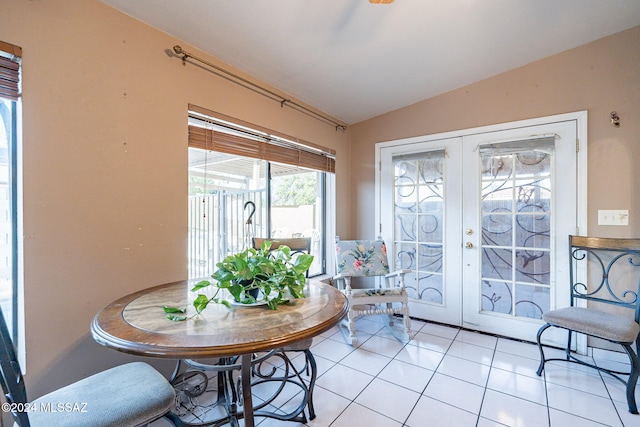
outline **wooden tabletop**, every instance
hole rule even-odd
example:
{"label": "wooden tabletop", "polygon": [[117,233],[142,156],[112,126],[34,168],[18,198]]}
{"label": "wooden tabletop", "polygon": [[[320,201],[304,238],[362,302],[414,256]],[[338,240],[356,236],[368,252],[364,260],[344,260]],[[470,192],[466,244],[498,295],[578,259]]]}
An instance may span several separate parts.
{"label": "wooden tabletop", "polygon": [[[95,316],[91,326],[92,337],[99,343],[123,352],[139,355],[175,359],[229,356],[263,351],[282,347],[317,335],[333,327],[347,312],[347,303],[343,294],[335,288],[320,282],[308,281],[305,290],[306,298],[290,300],[289,304],[279,306],[277,310],[270,310],[266,305],[251,307],[234,307],[230,309],[218,304],[211,303],[200,315],[181,322],[175,322],[167,319],[162,307],[166,305],[178,307],[188,305],[188,317],[195,313],[192,302],[197,295],[189,290],[200,280],[175,282],[146,289],[121,298],[108,305]],[[204,289],[197,292],[206,294],[208,290]]]}

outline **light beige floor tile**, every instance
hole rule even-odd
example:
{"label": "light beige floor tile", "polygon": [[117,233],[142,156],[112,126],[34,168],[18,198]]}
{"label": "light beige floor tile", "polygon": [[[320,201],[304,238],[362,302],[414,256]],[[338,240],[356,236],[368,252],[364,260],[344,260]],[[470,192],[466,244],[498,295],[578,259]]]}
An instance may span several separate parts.
{"label": "light beige floor tile", "polygon": [[447,355],[449,355],[468,360],[484,364],[489,366],[492,364],[495,351],[493,349],[479,346],[459,341],[454,341],[447,352]]}
{"label": "light beige floor tile", "polygon": [[476,332],[465,330],[461,330],[457,335],[455,339],[457,341],[480,346],[492,349],[495,349],[497,341],[498,341],[496,337]]}
{"label": "light beige floor tile", "polygon": [[359,348],[391,358],[395,357],[406,345],[393,337],[382,337],[377,335],[371,337],[365,341],[363,341]]}
{"label": "light beige floor tile", "polygon": [[550,427],[565,427],[569,426],[584,427],[601,427],[604,425],[575,415],[564,412],[551,408],[549,412],[550,414]]}
{"label": "light beige floor tile", "polygon": [[509,339],[499,338],[496,347],[496,351],[513,354],[520,356],[529,358],[538,361],[540,360],[540,354],[538,346],[536,344],[517,341]]}
{"label": "light beige floor tile", "polygon": [[423,427],[427,426],[432,427],[475,427],[478,418],[477,415],[472,413],[431,398],[422,396],[406,422],[406,426],[411,427]]}
{"label": "light beige floor tile", "polygon": [[430,370],[408,363],[394,359],[381,371],[378,377],[387,381],[404,387],[417,392],[422,392],[426,387],[434,372],[435,371]]}
{"label": "light beige floor tile", "polygon": [[[294,427],[424,427],[499,427],[510,426],[575,427],[608,426],[640,427],[640,416],[628,413],[624,386],[618,381],[587,367],[561,362],[548,362],[542,376],[535,375],[539,362],[539,351],[536,345],[422,321],[413,321],[414,339],[407,343],[397,340],[375,315],[358,319],[358,344],[352,346],[345,341],[343,331],[335,327],[315,338],[311,349],[318,367],[318,377],[314,393],[314,400],[317,417],[306,424],[256,417],[256,426],[271,427],[282,425]],[[216,406],[216,376],[212,373],[207,392],[193,400],[200,419],[213,419],[222,415],[223,408]],[[278,413],[290,412],[299,405],[302,393],[299,387],[289,384],[267,408]],[[592,357],[581,356],[602,366],[624,369],[627,365],[624,355],[595,349]],[[278,388],[272,383],[254,388],[254,403],[258,404]],[[273,358],[265,362],[264,369],[276,368],[281,373],[284,364],[281,359]],[[303,360],[301,353],[288,353],[295,366],[300,367]],[[546,357],[564,357],[561,350],[545,348]],[[166,427],[170,424],[163,420],[151,423],[149,427]],[[640,404],[640,384],[635,391]],[[302,379],[308,381],[307,373],[301,372]],[[194,422],[197,418],[192,415],[185,417]]]}
{"label": "light beige floor tile", "polygon": [[439,324],[431,323],[425,323],[419,331],[420,332],[430,334],[453,340],[459,332],[459,328],[447,326]]}
{"label": "light beige floor tile", "polygon": [[342,341],[336,341],[332,339],[326,339],[321,342],[312,346],[311,350],[313,354],[335,362],[339,361],[345,357],[355,349],[352,346],[348,345]]}
{"label": "light beige floor tile", "polygon": [[542,380],[545,379],[536,374],[539,364],[538,360],[525,357],[514,354],[496,351],[494,355],[492,366],[496,368]]}
{"label": "light beige floor tile", "polygon": [[443,353],[412,345],[407,345],[396,355],[395,359],[434,371],[440,363],[444,355]]}
{"label": "light beige floor tile", "polygon": [[543,405],[538,404],[506,394],[497,392],[492,390],[487,390],[485,396],[480,414],[482,417],[513,427],[535,427],[546,426],[549,424],[547,407]]}
{"label": "light beige floor tile", "polygon": [[582,417],[607,425],[619,427],[621,424],[617,411],[612,400],[592,394],[558,385],[551,383],[547,383],[548,401],[550,407],[572,414],[578,414]]}
{"label": "light beige floor tile", "polygon": [[376,353],[362,349],[362,346],[351,353],[341,360],[340,364],[372,375],[378,375],[392,360],[392,358]]}
{"label": "light beige floor tile", "polygon": [[341,365],[336,364],[318,379],[316,383],[317,385],[346,398],[352,400],[372,381],[374,377],[357,370]]}
{"label": "light beige floor tile", "polygon": [[416,346],[427,349],[440,352],[445,354],[453,341],[452,339],[429,334],[421,332],[417,332],[414,337],[408,344],[410,346]]}
{"label": "light beige floor tile", "polygon": [[452,405],[469,412],[477,414],[481,406],[485,388],[458,379],[440,374],[436,372],[429,383],[423,395]]}
{"label": "light beige floor tile", "polygon": [[415,392],[403,387],[375,378],[354,401],[363,406],[380,413],[390,418],[403,423],[407,418],[420,396],[420,393]]}
{"label": "light beige floor tile", "polygon": [[436,372],[446,375],[484,387],[486,385],[490,370],[489,366],[476,362],[464,359],[462,359],[446,354]]}
{"label": "light beige floor tile", "polygon": [[391,419],[377,412],[371,410],[355,403],[352,403],[331,425],[331,427],[352,427],[359,426],[394,427],[398,427],[402,426],[402,423]]}
{"label": "light beige floor tile", "polygon": [[528,400],[543,405],[547,405],[545,382],[538,379],[527,376],[516,374],[498,369],[492,369],[487,384],[487,388],[523,399]]}

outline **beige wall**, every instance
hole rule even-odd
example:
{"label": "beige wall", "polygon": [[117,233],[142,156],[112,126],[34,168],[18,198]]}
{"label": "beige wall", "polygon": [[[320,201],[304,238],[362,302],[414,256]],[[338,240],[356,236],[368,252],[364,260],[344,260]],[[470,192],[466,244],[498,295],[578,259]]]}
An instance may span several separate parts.
{"label": "beige wall", "polygon": [[[180,60],[166,53],[177,43],[201,57],[207,57],[189,46],[116,11],[95,0],[0,0],[0,40],[23,47],[24,298],[25,302],[27,387],[33,397],[110,365],[118,364],[129,357],[95,344],[89,334],[90,323],[97,310],[118,297],[152,285],[186,278],[187,166],[187,104],[192,103],[337,150],[337,180],[348,189],[349,135],[292,109],[287,108],[192,65],[183,66]],[[339,203],[338,216],[350,219],[349,203]],[[348,222],[338,222],[338,232],[349,234]],[[338,199],[349,200],[345,190],[339,190]]]}
{"label": "beige wall", "polygon": [[[576,111],[588,110],[588,230],[590,234],[608,237],[640,237],[640,155],[640,26],[629,30],[456,90],[351,126],[353,162],[352,167],[352,230],[356,237],[374,237],[374,165],[375,143],[378,142]],[[629,226],[597,226],[597,213],[598,209],[628,209],[630,216]],[[621,125],[618,129],[610,125],[609,113],[616,110],[621,118]]]}
{"label": "beige wall", "polygon": [[[202,69],[168,56],[166,51],[178,43],[202,57],[195,49],[93,0],[0,0],[0,40],[23,47],[24,278],[27,364],[27,384],[32,397],[110,365],[120,363],[129,358],[95,344],[89,335],[90,320],[101,307],[118,297],[148,286],[186,278],[187,104],[192,103],[314,142],[337,150],[337,233],[343,237],[373,237],[374,142],[389,140],[585,109],[589,110],[589,231],[599,235],[638,236],[640,228],[637,173],[633,165],[640,163],[640,95],[640,27],[356,125],[345,133],[230,83]],[[596,209],[630,209],[630,227],[598,227],[594,221]],[[610,126],[608,114],[616,109],[623,120],[619,130]],[[356,153],[352,165],[349,151]]]}

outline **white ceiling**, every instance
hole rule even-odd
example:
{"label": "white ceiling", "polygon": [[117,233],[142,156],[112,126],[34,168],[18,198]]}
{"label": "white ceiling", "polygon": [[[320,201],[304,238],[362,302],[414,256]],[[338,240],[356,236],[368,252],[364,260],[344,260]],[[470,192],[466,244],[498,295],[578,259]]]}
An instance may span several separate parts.
{"label": "white ceiling", "polygon": [[348,124],[352,124],[443,93],[640,24],[640,0],[397,0],[391,5],[375,5],[363,0],[101,0],[106,3],[167,33],[235,67]]}

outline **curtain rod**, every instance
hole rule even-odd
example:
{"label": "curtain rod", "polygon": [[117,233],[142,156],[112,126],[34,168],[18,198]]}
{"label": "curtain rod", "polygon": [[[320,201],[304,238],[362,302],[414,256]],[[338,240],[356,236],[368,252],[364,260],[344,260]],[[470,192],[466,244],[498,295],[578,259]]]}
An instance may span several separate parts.
{"label": "curtain rod", "polygon": [[190,57],[191,58],[214,69],[213,73],[225,78],[239,85],[251,90],[279,103],[281,107],[287,106],[312,117],[325,122],[334,126],[336,130],[346,131],[347,127],[329,118],[303,106],[272,91],[207,61],[183,50],[181,46],[175,45],[172,50],[177,54],[181,56],[184,65]]}

